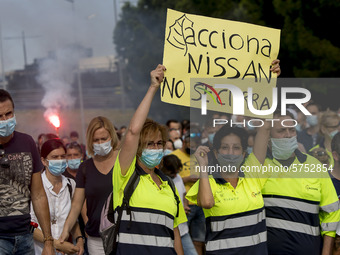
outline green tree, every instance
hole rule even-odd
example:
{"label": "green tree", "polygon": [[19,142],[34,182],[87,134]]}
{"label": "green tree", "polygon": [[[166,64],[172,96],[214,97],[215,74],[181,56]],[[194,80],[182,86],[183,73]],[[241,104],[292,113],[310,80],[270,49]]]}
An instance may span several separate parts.
{"label": "green tree", "polygon": [[339,27],[340,22],[337,16],[340,10],[340,1],[335,1],[313,0],[308,1],[278,0],[273,0],[274,6],[278,16],[285,18],[282,26],[281,49],[280,55],[283,63],[288,63],[291,69],[287,69],[289,77],[335,77],[339,75],[338,71],[340,62],[340,44],[337,34],[333,28]]}

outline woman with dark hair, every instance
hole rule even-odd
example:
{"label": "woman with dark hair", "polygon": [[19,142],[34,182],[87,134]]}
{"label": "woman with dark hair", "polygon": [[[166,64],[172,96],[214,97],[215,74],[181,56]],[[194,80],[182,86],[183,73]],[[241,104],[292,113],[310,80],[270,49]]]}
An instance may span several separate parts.
{"label": "woman with dark hair", "polygon": [[124,190],[129,180],[136,171],[140,179],[129,201],[129,216],[124,209],[118,235],[117,254],[143,254],[147,255],[152,254],[183,254],[181,240],[178,228],[179,224],[186,221],[185,213],[182,205],[178,200],[178,190],[174,192],[169,184],[171,180],[155,167],[160,163],[164,153],[164,146],[167,139],[167,133],[165,128],[156,122],[151,120],[146,120],[151,104],[153,98],[163,79],[165,67],[159,64],[156,69],[151,72],[151,84],[144,98],[137,109],[126,132],[124,140],[114,167],[113,179],[114,209],[119,212],[123,202]]}
{"label": "woman with dark hair", "polygon": [[[76,238],[81,235],[80,229],[77,223],[71,232],[76,242],[76,246],[69,242],[65,242],[62,244],[57,240],[60,236],[67,216],[71,208],[71,202],[75,188],[75,182],[71,179],[67,178],[62,175],[67,166],[66,159],[66,149],[61,140],[59,139],[53,139],[45,141],[41,148],[41,160],[45,168],[45,169],[41,176],[44,188],[48,199],[50,214],[52,235],[54,239],[54,246],[56,250],[62,253],[72,254],[77,252],[78,255],[83,254],[84,248],[84,243],[82,238]],[[34,232],[35,254],[41,254],[43,247],[43,240],[44,240],[42,232],[39,227]],[[31,217],[32,221],[38,223],[34,212],[31,208]]]}
{"label": "woman with dark hair", "polygon": [[[212,152],[207,146],[200,146],[195,153],[195,155],[199,164],[200,178],[189,191],[186,197],[190,201],[197,204],[202,207],[206,218],[206,254],[238,254],[261,255],[267,254],[266,231],[264,204],[261,191],[266,179],[256,177],[265,177],[260,175],[261,167],[265,159],[270,127],[268,122],[258,130],[255,141],[252,153],[246,158],[248,136],[247,131],[241,128],[224,126],[215,134],[213,141],[213,148]],[[214,174],[208,176],[208,169],[213,170]],[[214,159],[213,162],[208,162],[208,154],[210,154],[209,159]]]}

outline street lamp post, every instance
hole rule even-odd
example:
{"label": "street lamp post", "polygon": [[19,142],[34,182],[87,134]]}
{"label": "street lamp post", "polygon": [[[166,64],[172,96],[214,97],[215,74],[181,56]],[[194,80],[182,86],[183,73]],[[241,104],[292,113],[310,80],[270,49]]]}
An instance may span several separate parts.
{"label": "street lamp post", "polygon": [[[81,142],[84,143],[85,139],[85,128],[84,109],[83,98],[82,85],[80,69],[79,64],[79,59],[77,64],[76,71],[76,77],[78,89],[78,94],[80,111],[81,127],[81,131],[82,137]],[[72,4],[73,22],[73,33],[74,39],[73,37],[74,44],[75,48],[77,44],[76,29],[76,24],[75,13],[76,15],[75,9],[75,5],[74,0],[66,0],[66,1],[71,3]]]}
{"label": "street lamp post", "polygon": [[[121,95],[121,108],[123,112],[125,111],[126,107],[124,86],[123,71],[123,64],[124,66],[123,60],[119,57],[118,56],[117,67],[119,78],[120,87]],[[117,4],[117,0],[114,0],[113,2],[114,12],[115,22],[115,26],[117,25],[118,21],[118,15]]]}
{"label": "street lamp post", "polygon": [[1,22],[0,25],[0,46],[1,62],[1,74],[0,79],[1,77],[1,83],[4,90],[8,89],[7,88],[6,78],[4,66],[4,58],[3,54],[2,37],[2,33]]}
{"label": "street lamp post", "polygon": [[27,65],[27,58],[26,43],[26,39],[38,38],[42,36],[26,36],[24,31],[22,31],[21,36],[17,36],[7,37],[3,38],[6,40],[16,40],[20,39],[22,42],[23,49],[24,65],[24,69]]}

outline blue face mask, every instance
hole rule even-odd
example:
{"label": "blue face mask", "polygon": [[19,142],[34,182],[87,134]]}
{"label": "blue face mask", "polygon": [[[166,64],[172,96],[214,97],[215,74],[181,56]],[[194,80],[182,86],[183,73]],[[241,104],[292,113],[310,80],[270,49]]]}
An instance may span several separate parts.
{"label": "blue face mask", "polygon": [[297,138],[295,135],[294,137],[288,138],[271,138],[272,152],[272,154],[275,159],[284,160],[288,159],[292,154],[298,147]]}
{"label": "blue face mask", "polygon": [[68,167],[73,170],[78,169],[81,162],[81,158],[76,158],[78,159],[73,159],[67,160]]}
{"label": "blue face mask", "polygon": [[297,132],[301,132],[302,130],[302,128],[300,124],[297,124],[295,127],[295,128]]}
{"label": "blue face mask", "polygon": [[57,176],[61,176],[65,171],[67,167],[67,164],[66,159],[62,159],[60,160],[48,160],[49,164],[48,169],[52,175]]}
{"label": "blue face mask", "polygon": [[252,153],[253,149],[253,147],[248,146],[247,149],[247,153],[250,154]]}
{"label": "blue face mask", "polygon": [[306,118],[307,123],[311,126],[316,126],[318,123],[318,116],[316,115],[307,115]]}
{"label": "blue face mask", "polygon": [[0,121],[0,137],[5,137],[9,136],[14,132],[16,124],[16,118],[15,116],[11,118],[3,121]]}
{"label": "blue face mask", "polygon": [[214,140],[215,133],[210,133],[209,135],[208,133],[208,138],[210,143],[213,144],[213,140]]}
{"label": "blue face mask", "polygon": [[248,121],[247,123],[246,121],[246,126],[248,130],[253,131],[251,130],[255,130],[256,127],[252,125],[249,125]]}
{"label": "blue face mask", "polygon": [[88,150],[86,150],[86,158],[89,158],[87,159],[92,158],[91,154],[90,156]]}
{"label": "blue face mask", "polygon": [[140,158],[139,158],[144,165],[151,169],[158,165],[161,161],[164,155],[163,149],[144,149]]}
{"label": "blue face mask", "polygon": [[332,140],[333,138],[339,131],[337,130],[333,130],[335,131],[332,131],[329,135]]}
{"label": "blue face mask", "polygon": [[164,156],[168,155],[172,153],[172,150],[166,149],[164,151]]}

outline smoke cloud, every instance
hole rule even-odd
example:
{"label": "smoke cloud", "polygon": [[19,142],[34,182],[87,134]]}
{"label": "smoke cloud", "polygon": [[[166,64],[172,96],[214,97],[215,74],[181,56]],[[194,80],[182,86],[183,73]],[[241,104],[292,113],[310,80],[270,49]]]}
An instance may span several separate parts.
{"label": "smoke cloud", "polygon": [[56,114],[57,116],[59,111],[61,109],[73,108],[76,99],[71,95],[72,89],[72,85],[76,76],[76,70],[78,62],[81,57],[81,53],[79,50],[75,50],[74,47],[66,47],[55,52],[55,57],[42,60],[39,64],[39,74],[37,77],[37,81],[41,84],[45,91],[45,94],[43,98],[41,104],[46,108],[44,116],[48,121],[49,116]]}

